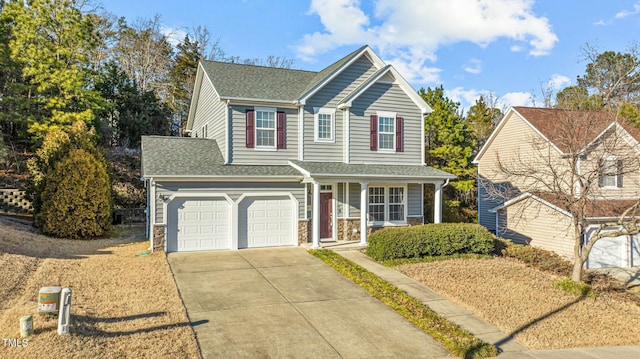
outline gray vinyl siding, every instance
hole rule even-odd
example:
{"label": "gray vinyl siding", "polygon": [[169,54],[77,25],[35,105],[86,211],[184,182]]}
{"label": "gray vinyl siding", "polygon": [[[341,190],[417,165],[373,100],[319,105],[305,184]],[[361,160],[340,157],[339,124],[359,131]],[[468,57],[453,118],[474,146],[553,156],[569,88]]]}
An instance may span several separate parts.
{"label": "gray vinyl siding", "polygon": [[349,183],[349,217],[353,218],[360,217],[360,189],[361,187],[359,183]]}
{"label": "gray vinyl siding", "polygon": [[242,194],[249,193],[260,193],[289,192],[299,201],[299,219],[304,218],[304,203],[305,188],[304,184],[298,183],[286,183],[288,182],[277,183],[233,182],[235,183],[215,182],[162,182],[157,184],[156,197],[156,223],[160,223],[164,219],[163,214],[163,201],[161,196],[167,198],[178,191],[185,190],[190,192],[205,193],[223,193],[228,195],[233,201],[237,201]]}
{"label": "gray vinyl siding", "polygon": [[[400,164],[408,164],[413,165],[422,164],[422,134],[423,120],[420,109],[416,105],[398,85],[386,83],[377,83],[373,85],[354,102],[350,116],[350,163]],[[376,115],[378,111],[396,112],[396,116],[404,118],[404,152],[386,152],[370,150],[370,115]]]}
{"label": "gray vinyl siding", "polygon": [[338,183],[337,188],[337,218],[344,218],[345,208],[345,195],[346,197],[345,188],[345,184],[343,183]]}
{"label": "gray vinyl siding", "polygon": [[277,111],[282,111],[286,113],[285,127],[286,149],[263,150],[246,147],[246,117],[245,110],[255,108],[252,106],[231,106],[229,110],[232,117],[232,145],[229,163],[240,164],[253,164],[286,165],[289,160],[296,160],[298,156],[298,111],[294,108],[276,108]]}
{"label": "gray vinyl siding", "polygon": [[[374,73],[377,70],[367,58],[363,57],[356,61],[309,99],[306,102],[304,109],[304,161],[317,161],[340,162],[344,160],[344,122],[343,111],[337,109],[337,105],[348,94],[355,89]],[[323,108],[336,109],[335,116],[335,142],[331,143],[318,142],[314,142],[314,130],[315,126],[314,111],[314,107]]]}
{"label": "gray vinyl siding", "polygon": [[196,110],[194,116],[193,129],[192,137],[198,135],[199,139],[203,137],[203,126],[207,124],[207,138],[216,140],[222,155],[227,156],[225,151],[226,143],[225,124],[226,120],[226,107],[225,103],[221,101],[214,89],[205,77],[202,82]]}
{"label": "gray vinyl siding", "polygon": [[413,184],[409,183],[408,186],[408,193],[407,197],[408,205],[407,203],[408,216],[422,216],[423,209],[422,184]]}

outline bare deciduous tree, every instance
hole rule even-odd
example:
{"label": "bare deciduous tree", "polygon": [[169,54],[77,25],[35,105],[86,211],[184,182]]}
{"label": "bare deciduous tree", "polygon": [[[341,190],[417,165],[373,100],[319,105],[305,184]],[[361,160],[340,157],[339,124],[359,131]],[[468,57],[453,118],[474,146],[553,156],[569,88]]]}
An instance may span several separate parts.
{"label": "bare deciduous tree", "polygon": [[[567,231],[574,242],[574,262],[572,280],[579,281],[582,277],[582,269],[595,243],[602,238],[636,234],[640,233],[639,219],[640,213],[640,146],[637,141],[640,132],[609,112],[554,110],[546,110],[554,112],[554,117],[536,121],[535,125],[544,136],[532,135],[509,152],[496,154],[496,169],[490,174],[491,180],[485,180],[480,183],[488,195],[499,202],[505,202],[520,194],[531,194],[548,202],[568,214],[571,223]],[[524,216],[524,212],[511,214],[510,218]]]}

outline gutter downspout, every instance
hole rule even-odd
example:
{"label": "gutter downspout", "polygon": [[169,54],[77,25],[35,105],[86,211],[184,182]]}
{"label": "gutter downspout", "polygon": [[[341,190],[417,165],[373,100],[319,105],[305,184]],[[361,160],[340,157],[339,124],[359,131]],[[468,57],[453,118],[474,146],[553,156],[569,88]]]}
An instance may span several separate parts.
{"label": "gutter downspout", "polygon": [[156,198],[155,184],[152,176],[149,180],[149,189],[148,187],[149,195],[149,227],[150,251],[153,252],[154,248],[154,239],[155,233],[154,229],[155,217],[155,202]]}

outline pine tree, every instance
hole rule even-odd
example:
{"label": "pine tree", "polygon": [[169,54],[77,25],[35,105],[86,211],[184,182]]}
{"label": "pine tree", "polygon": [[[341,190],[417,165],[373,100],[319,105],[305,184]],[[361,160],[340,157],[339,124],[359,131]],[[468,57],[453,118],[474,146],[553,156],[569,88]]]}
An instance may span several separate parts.
{"label": "pine tree", "polygon": [[451,182],[450,186],[446,187],[444,201],[445,207],[443,212],[445,221],[454,222],[469,222],[475,220],[475,169],[471,164],[473,145],[469,131],[463,118],[458,110],[459,104],[446,97],[442,86],[432,89],[420,89],[419,94],[434,111],[425,117],[426,151],[427,164],[458,176],[457,180]]}
{"label": "pine tree", "polygon": [[1,13],[13,26],[12,38],[9,44],[11,60],[21,64],[23,75],[28,83],[33,86],[34,93],[27,100],[29,132],[40,138],[51,128],[63,128],[78,120],[91,124],[94,119],[94,111],[100,107],[102,103],[99,93],[92,88],[93,78],[88,58],[89,53],[95,50],[96,43],[91,20],[81,12],[76,2],[71,0],[50,1],[46,0],[29,0],[26,5],[23,1],[9,2]]}

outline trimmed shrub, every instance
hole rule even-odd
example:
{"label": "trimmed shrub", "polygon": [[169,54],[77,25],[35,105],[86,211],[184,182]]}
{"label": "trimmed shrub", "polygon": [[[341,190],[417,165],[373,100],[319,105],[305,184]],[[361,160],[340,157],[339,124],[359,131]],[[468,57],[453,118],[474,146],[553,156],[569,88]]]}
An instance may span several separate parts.
{"label": "trimmed shrub", "polygon": [[570,276],[572,272],[572,263],[566,259],[551,251],[546,250],[526,245],[513,244],[502,250],[502,256],[507,257],[514,258],[524,263],[528,266],[544,271],[563,276]]}
{"label": "trimmed shrub", "polygon": [[108,175],[104,164],[97,159],[90,153],[81,149],[76,149],[69,152],[67,156],[56,162],[52,170],[47,173],[43,182],[42,201],[41,210],[35,215],[36,225],[46,234],[74,239],[83,238],[93,238],[103,235],[109,228],[111,220],[111,192]]}
{"label": "trimmed shrub", "polygon": [[366,254],[372,258],[379,261],[402,258],[418,258],[428,256],[445,256],[468,253],[479,254],[487,254],[492,251],[494,244],[494,236],[485,228],[477,224],[455,223],[443,223],[441,224],[429,224],[417,226],[393,228],[387,228],[377,231],[370,235]]}

